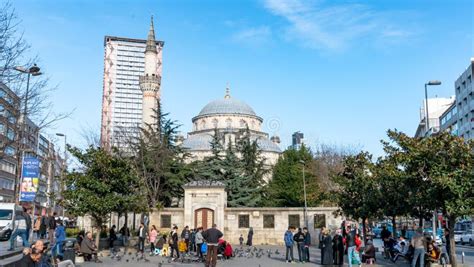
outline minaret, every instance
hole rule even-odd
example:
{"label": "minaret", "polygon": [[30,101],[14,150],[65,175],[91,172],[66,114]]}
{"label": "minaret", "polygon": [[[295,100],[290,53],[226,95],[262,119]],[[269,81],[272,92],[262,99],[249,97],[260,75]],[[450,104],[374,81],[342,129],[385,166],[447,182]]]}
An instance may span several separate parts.
{"label": "minaret", "polygon": [[147,39],[145,53],[145,68],[144,75],[139,77],[139,86],[143,93],[142,104],[142,127],[146,129],[150,124],[155,130],[159,114],[157,113],[160,95],[161,76],[158,69],[159,60],[158,55],[153,22],[153,17],[152,15],[150,28]]}

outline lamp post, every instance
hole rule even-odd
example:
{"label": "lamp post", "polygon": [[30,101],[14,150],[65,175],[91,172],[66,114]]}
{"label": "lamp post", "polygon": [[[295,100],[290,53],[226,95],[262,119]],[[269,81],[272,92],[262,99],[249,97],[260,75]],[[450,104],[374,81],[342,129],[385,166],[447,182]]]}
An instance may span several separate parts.
{"label": "lamp post", "polygon": [[425,122],[426,127],[426,131],[425,135],[427,135],[430,129],[429,124],[429,118],[428,105],[428,101],[427,86],[432,86],[441,85],[441,81],[437,80],[432,80],[425,83],[425,104],[426,120],[426,124]]}
{"label": "lamp post", "polygon": [[[64,160],[62,166],[61,181],[62,179],[61,184],[60,191],[64,190],[63,189],[63,187],[62,187],[65,176],[67,160],[67,138],[66,134],[62,133],[56,133],[56,135],[60,137],[64,137]],[[64,207],[62,207],[62,216],[64,219]],[[62,196],[62,191],[61,193],[61,198]]]}
{"label": "lamp post", "polygon": [[300,162],[302,165],[302,171],[303,181],[304,199],[304,217],[305,227],[308,227],[307,214],[307,200],[306,189],[305,172],[305,162],[304,160],[300,160]]}
{"label": "lamp post", "polygon": [[[434,86],[441,85],[441,81],[437,80],[431,80],[426,83],[425,84],[425,101],[426,121],[426,131],[425,135],[427,138],[430,129],[429,122],[428,102],[428,98],[427,89],[428,86]],[[433,237],[436,241],[437,230],[436,228],[437,212],[436,210],[433,211],[432,228]]]}
{"label": "lamp post", "polygon": [[[26,138],[26,127],[27,107],[29,94],[30,76],[38,76],[42,74],[39,67],[34,63],[32,67],[27,68],[19,66],[14,67],[15,70],[27,75],[27,83],[25,95],[24,105],[22,115],[22,121],[19,139],[20,141],[18,149],[22,151],[21,161],[21,165],[23,164],[25,148],[23,147],[27,141],[23,140]],[[20,170],[15,180],[14,198],[16,202],[17,200],[19,188],[19,182],[22,174]]]}

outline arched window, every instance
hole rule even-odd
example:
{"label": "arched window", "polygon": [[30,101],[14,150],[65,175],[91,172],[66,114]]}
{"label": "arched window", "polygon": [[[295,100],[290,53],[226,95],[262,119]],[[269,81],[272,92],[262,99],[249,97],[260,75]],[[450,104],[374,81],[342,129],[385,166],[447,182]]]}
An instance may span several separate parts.
{"label": "arched window", "polygon": [[242,119],[241,121],[240,119],[240,127],[243,128],[247,128],[247,126],[248,126],[246,121]]}
{"label": "arched window", "polygon": [[213,128],[217,128],[218,126],[218,120],[217,119],[213,119],[212,122]]}
{"label": "arched window", "polygon": [[194,124],[195,131],[199,130],[198,129],[198,124],[196,121]]}
{"label": "arched window", "polygon": [[204,120],[202,120],[201,125],[201,129],[206,129],[206,121]]}
{"label": "arched window", "polygon": [[226,127],[228,128],[232,128],[232,121],[229,117],[227,120],[226,118]]}

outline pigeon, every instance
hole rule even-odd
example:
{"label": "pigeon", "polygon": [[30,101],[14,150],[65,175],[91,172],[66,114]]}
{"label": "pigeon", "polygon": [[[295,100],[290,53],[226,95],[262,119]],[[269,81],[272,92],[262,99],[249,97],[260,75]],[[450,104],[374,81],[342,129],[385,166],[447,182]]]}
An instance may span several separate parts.
{"label": "pigeon", "polygon": [[278,249],[276,249],[275,254],[277,255],[281,254],[280,253]]}
{"label": "pigeon", "polygon": [[129,259],[126,259],[127,264],[129,261]]}

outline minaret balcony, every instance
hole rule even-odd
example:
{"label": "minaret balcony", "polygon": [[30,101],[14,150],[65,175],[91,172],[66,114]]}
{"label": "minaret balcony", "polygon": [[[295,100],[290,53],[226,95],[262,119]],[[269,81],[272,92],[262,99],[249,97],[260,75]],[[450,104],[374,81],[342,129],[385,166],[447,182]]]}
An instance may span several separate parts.
{"label": "minaret balcony", "polygon": [[146,90],[150,90],[155,91],[159,90],[159,88],[161,84],[161,77],[159,76],[140,76],[139,79],[139,83],[140,87],[143,91]]}

